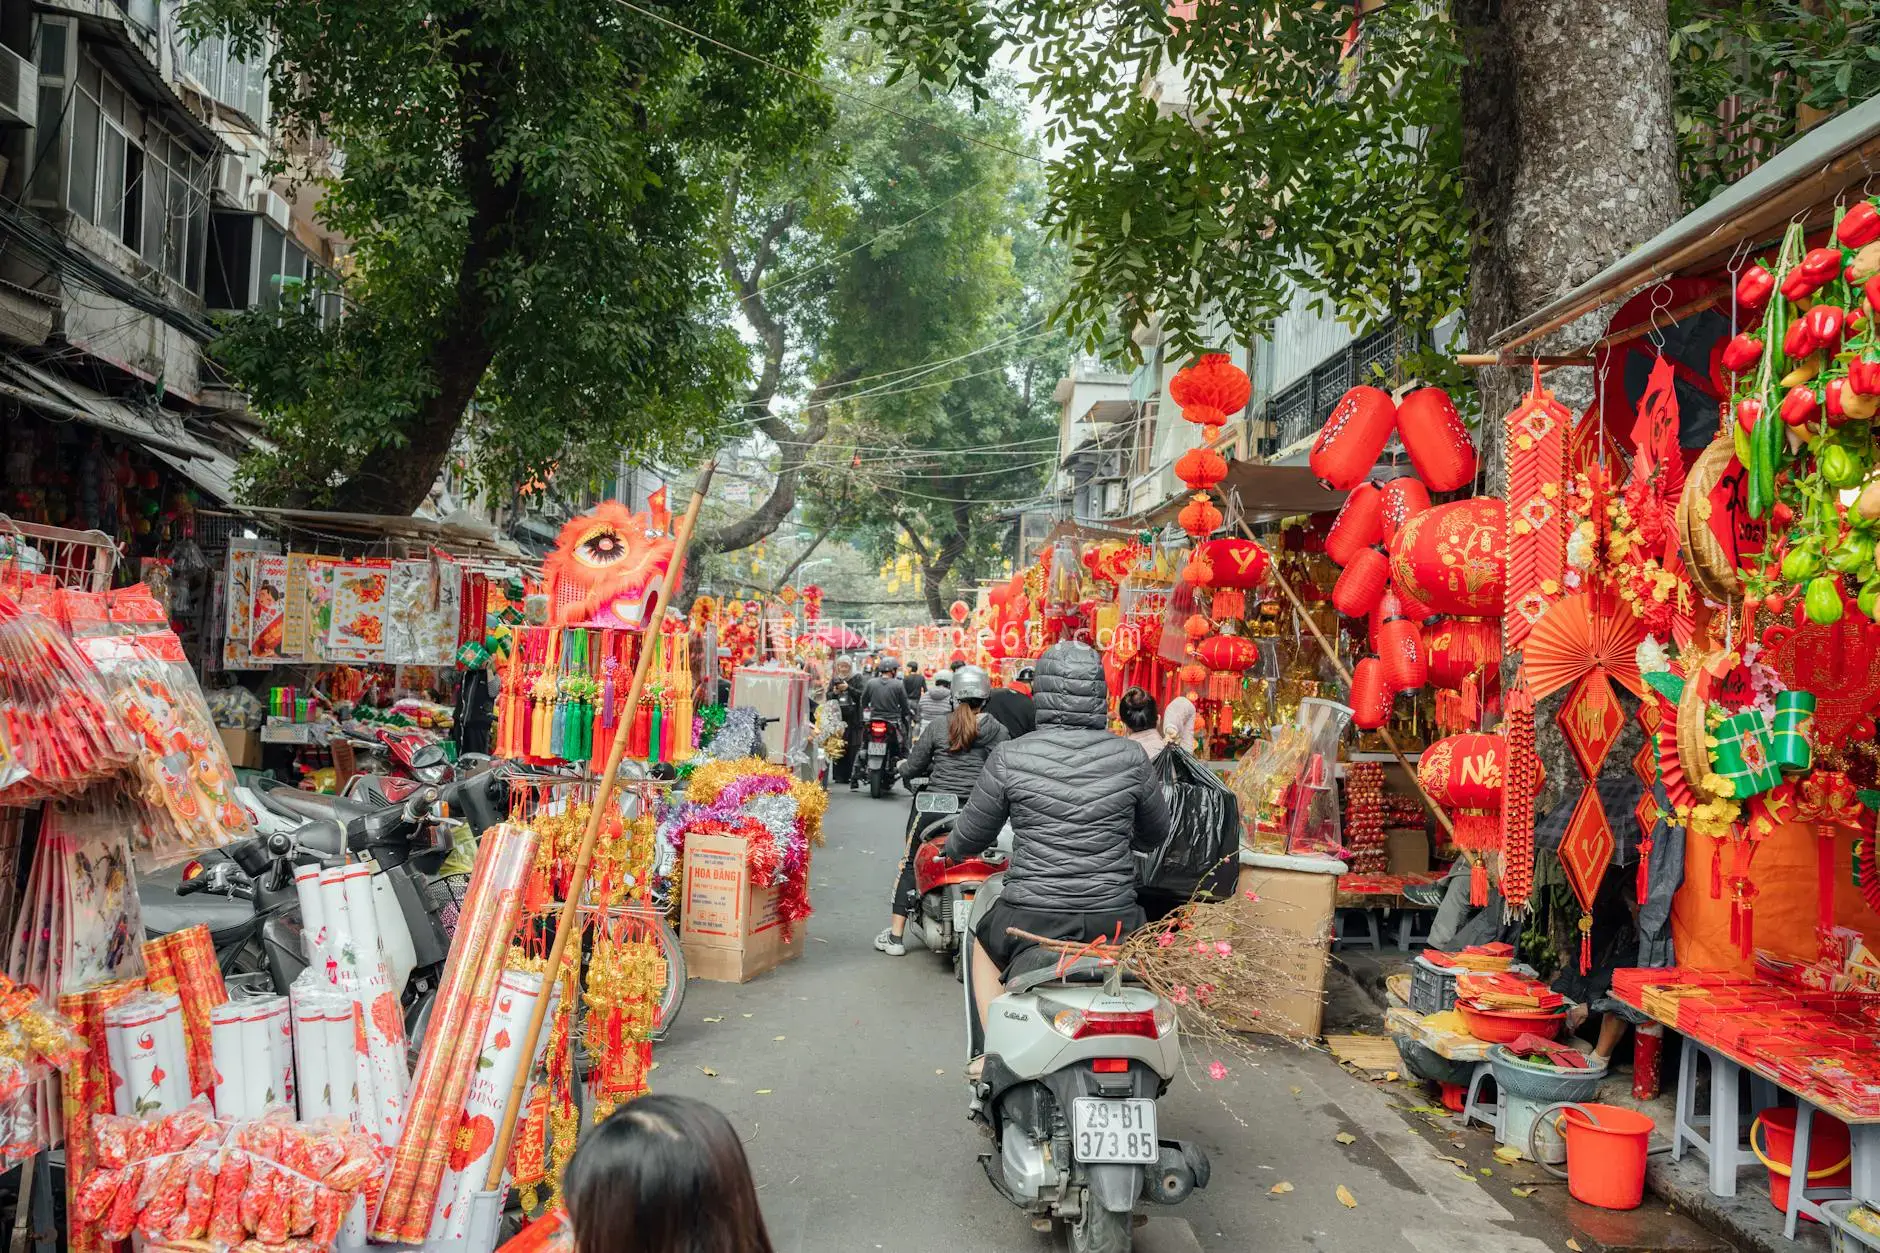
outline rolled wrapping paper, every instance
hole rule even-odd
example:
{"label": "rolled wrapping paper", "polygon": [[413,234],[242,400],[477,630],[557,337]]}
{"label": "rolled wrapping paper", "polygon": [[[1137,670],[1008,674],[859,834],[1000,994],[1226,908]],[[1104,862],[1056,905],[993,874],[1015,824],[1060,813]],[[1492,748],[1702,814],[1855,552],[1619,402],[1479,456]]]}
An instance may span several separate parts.
{"label": "rolled wrapping paper", "polygon": [[231,1002],[215,1008],[210,1017],[216,1079],[213,1101],[217,1116],[223,1119],[241,1119],[255,1117],[249,1101],[246,1075],[247,1061],[244,1025],[246,1010],[241,1002]]}
{"label": "rolled wrapping paper", "polygon": [[291,1026],[293,1035],[297,1102],[300,1120],[304,1122],[330,1115],[333,1111],[323,1032],[325,985],[323,974],[309,966],[290,988]]}
{"label": "rolled wrapping paper", "polygon": [[[55,1128],[62,1125],[67,1159],[66,1181],[68,1213],[77,1208],[78,1193],[93,1170],[97,1159],[94,1129],[97,1116],[111,1111],[112,1085],[109,1069],[109,1042],[104,1017],[107,1011],[142,989],[141,978],[96,986],[81,992],[60,994],[57,1007],[89,1045],[85,1057],[58,1072],[59,1099],[51,1102],[45,1113],[62,1113],[62,1120],[52,1120]],[[76,1224],[66,1235],[69,1253],[101,1253],[107,1247],[97,1229]]]}
{"label": "rolled wrapping paper", "polygon": [[124,1039],[121,1033],[107,1030],[106,1036],[109,1065],[109,1079],[110,1091],[104,1108],[115,1114],[130,1107],[133,1101],[128,1094],[126,1079],[128,1072]]}
{"label": "rolled wrapping paper", "polygon": [[[499,979],[493,1012],[486,1028],[453,1142],[448,1147],[447,1162],[426,1247],[439,1253],[466,1247],[473,1196],[483,1188],[513,1083],[523,1062],[522,1039],[541,990],[540,974],[508,970]],[[538,1060],[546,1050],[548,1031],[539,1034],[535,1051]]]}
{"label": "rolled wrapping paper", "polygon": [[210,931],[205,925],[197,924],[144,943],[151,990],[175,991],[180,998],[188,1053],[188,1074],[191,1097],[210,1094],[215,1084],[210,1019],[212,1010],[229,999]]}
{"label": "rolled wrapping paper", "polygon": [[260,1000],[260,1035],[264,1037],[269,1056],[269,1073],[275,1091],[269,1105],[279,1104],[291,1109],[297,1109],[296,1081],[290,1003],[288,997],[276,996]]}
{"label": "rolled wrapping paper", "polygon": [[361,1118],[362,1105],[370,1099],[371,1071],[362,1051],[357,1046],[356,1006],[342,1000],[325,1009],[317,1020],[319,1026],[318,1047],[325,1056],[329,1079],[329,1098],[332,1116],[346,1119],[369,1131],[371,1124]]}
{"label": "rolled wrapping paper", "polygon": [[409,1077],[402,1011],[387,966],[378,925],[378,908],[370,863],[347,866],[341,876],[346,896],[351,959],[358,975],[355,996],[361,1012],[376,1101],[377,1130],[382,1143],[394,1144],[403,1128]]}
{"label": "rolled wrapping paper", "polygon": [[1771,760],[1781,769],[1808,770],[1813,766],[1812,725],[1818,699],[1813,692],[1790,690],[1775,695],[1772,723]]}
{"label": "rolled wrapping paper", "polygon": [[1712,753],[1716,773],[1731,782],[1734,799],[1743,800],[1769,790],[1780,784],[1780,771],[1771,758],[1769,739],[1762,715],[1754,710],[1744,710],[1723,720],[1714,731],[1716,746]]}
{"label": "rolled wrapping paper", "polygon": [[388,875],[374,871],[371,880],[381,944],[390,976],[392,991],[401,998],[416,963],[415,946],[401,905]]}
{"label": "rolled wrapping paper", "polygon": [[336,981],[336,963],[330,959],[327,944],[327,925],[325,905],[321,887],[321,868],[316,865],[299,867],[294,876],[301,909],[303,946],[309,966],[318,972],[324,983],[331,984]]}
{"label": "rolled wrapping paper", "polygon": [[[428,1234],[444,1163],[441,1156],[431,1161],[434,1147],[446,1157],[455,1129],[455,1118],[445,1127],[445,1111],[460,1112],[471,1058],[457,1058],[459,1042],[468,1035],[473,1052],[487,1023],[489,993],[493,990],[510,941],[520,920],[522,887],[535,852],[535,832],[512,824],[497,824],[483,836],[411,1088],[406,1126],[395,1151],[385,1193],[372,1229],[375,1239],[420,1244]],[[483,979],[483,1017],[477,1018],[478,982]]]}
{"label": "rolled wrapping paper", "polygon": [[180,1000],[175,994],[140,993],[105,1011],[104,1019],[107,1041],[116,1036],[118,1043],[107,1048],[115,1066],[121,1054],[123,1068],[113,1091],[113,1111],[119,1115],[142,1118],[153,1114],[178,1112],[188,1105],[187,1050],[184,1038]]}

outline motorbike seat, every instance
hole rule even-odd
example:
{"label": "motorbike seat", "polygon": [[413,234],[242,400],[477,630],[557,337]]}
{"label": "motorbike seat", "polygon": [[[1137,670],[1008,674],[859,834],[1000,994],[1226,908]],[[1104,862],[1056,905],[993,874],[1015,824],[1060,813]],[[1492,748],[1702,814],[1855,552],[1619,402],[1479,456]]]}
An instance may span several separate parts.
{"label": "motorbike seat", "polygon": [[138,887],[145,933],[152,938],[171,934],[196,924],[206,925],[217,948],[245,939],[244,933],[257,925],[254,903],[207,892],[180,897],[171,887],[143,881]]}

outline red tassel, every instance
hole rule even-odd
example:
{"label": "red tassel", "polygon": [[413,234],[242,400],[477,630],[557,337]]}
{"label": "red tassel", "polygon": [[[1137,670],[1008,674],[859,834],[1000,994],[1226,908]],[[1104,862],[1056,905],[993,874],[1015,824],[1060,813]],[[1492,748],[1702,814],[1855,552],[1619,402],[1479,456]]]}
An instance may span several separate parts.
{"label": "red tassel", "polygon": [[1488,905],[1488,876],[1485,863],[1478,858],[1472,861],[1471,874],[1471,906],[1480,908]]}
{"label": "red tassel", "polygon": [[1733,897],[1731,902],[1730,925],[1730,935],[1731,943],[1737,945],[1741,950],[1741,915],[1742,903],[1740,897]]}
{"label": "red tassel", "polygon": [[1834,874],[1835,846],[1832,834],[1818,838],[1818,875],[1817,926],[1818,932],[1824,935],[1831,933],[1834,926]]}
{"label": "red tassel", "polygon": [[1714,842],[1713,847],[1713,859],[1711,867],[1710,884],[1710,899],[1722,899],[1722,873],[1721,869],[1722,849],[1722,842]]}
{"label": "red tassel", "polygon": [[1636,882],[1636,897],[1641,909],[1646,903],[1648,898],[1649,856],[1652,850],[1652,841],[1647,839],[1640,842],[1638,850],[1639,855]]}
{"label": "red tassel", "polygon": [[1580,960],[1579,968],[1582,975],[1590,973],[1592,955],[1591,948],[1590,931],[1583,930],[1581,935]]}

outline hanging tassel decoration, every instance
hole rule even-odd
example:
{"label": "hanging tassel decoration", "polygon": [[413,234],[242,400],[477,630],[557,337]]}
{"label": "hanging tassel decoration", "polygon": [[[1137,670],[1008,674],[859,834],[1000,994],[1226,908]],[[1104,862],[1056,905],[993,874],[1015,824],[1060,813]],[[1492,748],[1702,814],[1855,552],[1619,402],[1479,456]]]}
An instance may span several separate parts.
{"label": "hanging tassel decoration", "polygon": [[1593,926],[1593,919],[1591,913],[1583,913],[1579,921],[1580,941],[1580,951],[1579,968],[1582,975],[1590,974],[1592,959],[1591,937]]}
{"label": "hanging tassel decoration", "polygon": [[1470,885],[1470,900],[1473,907],[1480,908],[1488,905],[1488,874],[1486,864],[1480,855],[1471,853],[1470,858],[1471,862]]}

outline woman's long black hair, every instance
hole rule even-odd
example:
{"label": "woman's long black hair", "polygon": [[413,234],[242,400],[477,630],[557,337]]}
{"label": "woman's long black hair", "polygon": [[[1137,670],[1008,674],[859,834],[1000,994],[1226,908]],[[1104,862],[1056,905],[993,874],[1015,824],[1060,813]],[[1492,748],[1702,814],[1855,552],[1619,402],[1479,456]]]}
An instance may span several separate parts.
{"label": "woman's long black hair", "polygon": [[583,1139],[567,1170],[564,1189],[578,1253],[773,1253],[743,1148],[731,1124],[720,1111],[700,1100],[652,1093],[619,1108]]}

